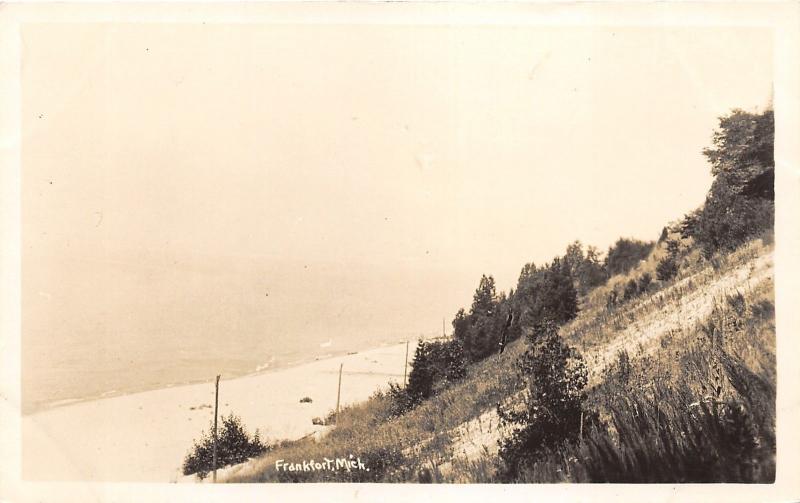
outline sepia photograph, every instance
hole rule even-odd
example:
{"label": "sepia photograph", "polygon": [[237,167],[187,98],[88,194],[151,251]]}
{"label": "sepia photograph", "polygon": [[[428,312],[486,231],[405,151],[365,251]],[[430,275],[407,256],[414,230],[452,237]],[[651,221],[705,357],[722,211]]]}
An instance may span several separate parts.
{"label": "sepia photograph", "polygon": [[[380,494],[400,484],[522,491],[581,489],[584,500],[598,488],[692,487],[741,487],[737,501],[796,501],[797,396],[796,343],[798,168],[798,3],[661,4],[337,3],[292,2],[263,4],[19,4],[0,16],[4,44],[2,66],[15,74],[3,78],[3,286],[4,420],[3,501],[65,501],[70,491],[89,486],[93,501],[118,500],[105,487],[144,489],[172,498],[309,483],[315,502],[329,489],[354,500],[361,487]],[[733,499],[709,491],[705,501]]]}

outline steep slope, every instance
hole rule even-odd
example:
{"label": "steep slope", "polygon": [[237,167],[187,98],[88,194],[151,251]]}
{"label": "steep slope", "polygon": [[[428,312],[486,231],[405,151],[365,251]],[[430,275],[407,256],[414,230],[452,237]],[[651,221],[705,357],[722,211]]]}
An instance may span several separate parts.
{"label": "steep slope", "polygon": [[[756,241],[728,257],[728,262],[724,268],[716,270],[710,265],[684,277],[679,281],[656,293],[618,308],[614,317],[594,340],[587,338],[577,342],[583,353],[590,374],[590,385],[597,385],[609,363],[615,362],[619,352],[624,350],[633,358],[641,358],[658,350],[662,336],[691,330],[710,315],[718,299],[731,294],[755,289],[771,279],[774,273],[773,250]],[[477,417],[459,426],[450,432],[453,462],[473,462],[482,456],[492,456],[497,453],[499,440],[507,434],[500,422],[495,408],[490,408]],[[574,339],[576,330],[584,334],[583,327],[597,324],[597,312],[583,315],[562,330],[568,339]],[[452,463],[446,462],[438,468],[446,476],[449,472]],[[520,396],[516,395],[508,401],[518,400]]]}

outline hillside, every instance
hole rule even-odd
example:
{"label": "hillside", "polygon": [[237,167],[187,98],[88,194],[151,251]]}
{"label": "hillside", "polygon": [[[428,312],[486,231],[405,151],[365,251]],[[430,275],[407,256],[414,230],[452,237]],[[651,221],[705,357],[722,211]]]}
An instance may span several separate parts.
{"label": "hillside", "polygon": [[[721,256],[714,264],[686,258],[679,277],[665,287],[610,310],[600,306],[600,292],[586,298],[580,315],[561,329],[562,337],[579,347],[590,372],[588,402],[596,404],[601,416],[612,421],[614,399],[608,398],[609,386],[617,385],[613,376],[623,351],[639,382],[675,382],[686,379],[688,387],[699,391],[690,402],[706,401],[709,376],[700,355],[707,355],[708,331],[724,340],[723,349],[735,353],[745,370],[774,386],[774,325],[770,317],[773,292],[773,246],[756,239],[732,253]],[[499,443],[510,431],[498,418],[496,403],[524,401],[524,386],[516,378],[516,360],[525,348],[525,341],[517,340],[501,355],[493,355],[469,368],[466,378],[444,389],[413,410],[397,418],[387,419],[388,398],[380,394],[341,413],[338,427],[319,441],[288,442],[240,470],[227,481],[238,482],[292,480],[345,480],[479,482],[494,481]],[[374,472],[276,472],[275,460],[306,460],[338,457],[358,454]],[[535,475],[534,480],[582,480],[560,463],[548,467],[549,476]],[[728,376],[713,400],[742,398]]]}
{"label": "hillside", "polygon": [[[762,241],[756,241],[726,257],[725,266],[716,271],[711,265],[686,274],[682,279],[658,292],[623,306],[611,313],[601,313],[591,309],[563,328],[563,334],[579,347],[588,366],[590,386],[600,384],[608,368],[616,364],[620,352],[625,351],[630,358],[659,357],[659,352],[674,344],[691,343],[685,340],[699,335],[700,324],[709,320],[715,308],[725,303],[728,297],[744,291],[746,303],[771,301],[773,285],[773,247],[763,245]],[[453,464],[475,462],[483,458],[487,461],[497,454],[498,444],[505,432],[494,407],[451,431],[454,462],[439,467],[444,473],[448,473]],[[775,335],[767,333],[766,348],[775,343],[769,339]],[[592,338],[579,336],[588,332],[587,327],[591,327]]]}
{"label": "hillside", "polygon": [[[754,113],[735,110],[721,119],[711,147],[705,150],[714,179],[702,206],[663,228],[655,243],[620,237],[605,253],[576,241],[546,264],[524,264],[515,289],[497,293],[492,275],[482,275],[470,307],[455,313],[451,339],[418,342],[407,382],[328,417],[327,424],[335,425],[325,437],[271,445],[263,456],[227,472],[227,481],[535,482],[769,482],[775,479],[775,347],[773,257],[774,193],[757,189],[773,170],[774,123],[772,110]],[[341,460],[340,468],[313,468],[324,460]]]}

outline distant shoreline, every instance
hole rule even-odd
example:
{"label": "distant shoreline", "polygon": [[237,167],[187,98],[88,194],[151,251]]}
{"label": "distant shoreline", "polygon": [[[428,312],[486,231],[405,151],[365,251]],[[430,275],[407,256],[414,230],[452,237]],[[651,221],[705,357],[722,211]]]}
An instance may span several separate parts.
{"label": "distant shoreline", "polygon": [[[200,379],[193,379],[158,385],[145,386],[119,390],[112,390],[85,397],[75,397],[59,399],[54,401],[43,402],[26,405],[23,400],[20,416],[25,417],[56,409],[83,403],[90,402],[166,389],[210,383],[214,381],[214,377]],[[253,369],[241,373],[223,374],[222,380],[227,381],[270,373],[304,365],[312,362],[361,353],[397,344],[404,344],[405,340],[393,342],[387,342],[355,350],[346,349],[329,352],[323,355],[302,357],[302,358],[283,361],[275,360],[274,364],[269,362],[266,368],[258,369],[262,364]],[[419,336],[407,339],[412,342],[418,341]],[[409,365],[411,359],[413,355],[409,355]],[[425,337],[429,341],[432,337]]]}
{"label": "distant shoreline", "polygon": [[[192,444],[213,422],[214,386],[207,382],[144,391],[112,397],[70,403],[22,417],[23,475],[30,480],[72,481],[167,482],[179,479],[181,463]],[[245,376],[232,377],[220,382],[219,417],[236,414],[251,433],[258,429],[265,442],[298,439],[325,428],[314,424],[314,418],[324,417],[336,408],[339,369],[343,366],[341,385],[341,407],[368,400],[378,390],[385,390],[390,382],[402,382],[406,343],[402,342],[307,362],[290,367],[268,369]],[[417,341],[409,341],[408,360],[413,357]]]}

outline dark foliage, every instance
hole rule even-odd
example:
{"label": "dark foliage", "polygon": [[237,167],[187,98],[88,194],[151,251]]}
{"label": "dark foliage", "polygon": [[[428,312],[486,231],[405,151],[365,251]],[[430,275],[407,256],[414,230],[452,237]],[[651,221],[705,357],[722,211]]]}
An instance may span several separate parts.
{"label": "dark foliage", "polygon": [[637,282],[637,290],[640,295],[648,292],[652,283],[652,277],[650,273],[644,272]]}
{"label": "dark foliage", "polygon": [[583,421],[596,421],[596,416],[582,409],[586,397],[584,389],[588,381],[587,369],[579,354],[563,342],[554,323],[547,321],[536,326],[529,340],[530,346],[518,362],[520,376],[527,384],[527,397],[523,408],[498,406],[498,413],[502,422],[514,427],[514,432],[501,443],[499,455],[501,460],[500,475],[503,480],[514,480],[522,470],[529,469],[536,461],[544,458],[554,449],[566,442],[574,442],[578,440]]}
{"label": "dark foliage", "polygon": [[[269,447],[262,443],[257,429],[252,439],[248,434],[239,417],[232,414],[222,417],[220,427],[218,431],[217,468],[241,463],[251,458],[261,455],[268,451]],[[213,470],[213,422],[208,433],[203,432],[199,441],[195,441],[192,448],[185,458],[183,464],[183,475],[189,475],[195,473],[201,478],[207,476],[209,472]]]}
{"label": "dark foliage", "polygon": [[646,258],[653,249],[654,243],[632,239],[620,238],[613,246],[609,248],[605,261],[605,267],[606,271],[609,276],[626,273],[632,269],[642,260]]}
{"label": "dark foliage", "polygon": [[485,275],[481,278],[480,283],[473,296],[473,302],[469,314],[460,308],[453,321],[454,333],[454,339],[458,341],[469,361],[478,361],[498,350],[501,336],[505,322],[507,318],[508,302],[505,296],[496,294],[494,277]]}
{"label": "dark foliage", "polygon": [[656,267],[657,278],[661,281],[668,281],[677,275],[678,271],[679,245],[677,241],[667,241],[667,255],[659,261]]}
{"label": "dark foliage", "polygon": [[623,300],[626,301],[630,300],[638,295],[638,286],[636,280],[630,279],[626,284],[624,289],[623,296]]}
{"label": "dark foliage", "polygon": [[774,119],[772,109],[758,114],[735,110],[730,114],[721,118],[719,126],[714,135],[712,147],[703,151],[712,166],[712,173],[715,178],[696,223],[688,232],[698,241],[705,256],[709,257],[719,250],[731,250],[751,238],[774,226],[774,161]]}
{"label": "dark foliage", "polygon": [[774,225],[774,202],[760,198],[749,198],[742,196],[731,186],[727,175],[722,174],[713,182],[711,191],[704,207],[698,227],[696,237],[702,248],[704,255],[708,257],[721,250],[731,250],[767,229],[772,229]]}
{"label": "dark foliage", "polygon": [[577,292],[574,286],[568,263],[556,257],[550,265],[539,269],[531,270],[525,275],[521,275],[514,299],[515,308],[519,315],[520,326],[527,327],[532,327],[548,319],[558,325],[565,323],[575,317],[578,311],[577,298]]}
{"label": "dark foliage", "polygon": [[403,388],[392,382],[388,393],[392,402],[390,415],[399,416],[410,410],[432,395],[437,385],[443,386],[460,379],[466,375],[466,359],[463,347],[459,340],[455,339],[447,341],[419,341],[412,364],[407,386]]}
{"label": "dark foliage", "polygon": [[682,238],[685,239],[697,235],[697,231],[699,227],[699,223],[703,208],[701,207],[684,216],[684,217],[679,224],[678,229]]}
{"label": "dark foliage", "polygon": [[607,278],[606,272],[600,258],[600,254],[596,248],[592,246],[588,247],[584,254],[582,243],[575,241],[567,247],[566,253],[561,259],[567,269],[572,277],[574,285],[579,295],[585,295],[589,290],[606,282]]}

